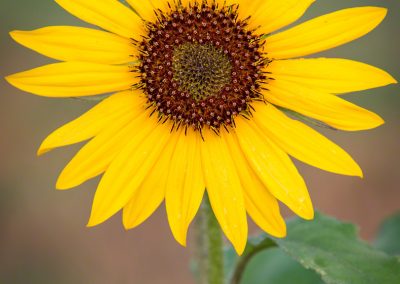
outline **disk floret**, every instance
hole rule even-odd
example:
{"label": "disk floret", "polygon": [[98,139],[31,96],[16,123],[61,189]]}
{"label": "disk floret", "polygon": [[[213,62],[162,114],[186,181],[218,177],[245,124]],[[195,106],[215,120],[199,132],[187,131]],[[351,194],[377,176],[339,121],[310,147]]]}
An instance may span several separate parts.
{"label": "disk floret", "polygon": [[178,85],[180,90],[189,93],[191,97],[198,101],[216,95],[227,85],[231,82],[231,75],[232,67],[229,57],[220,50],[209,44],[185,43],[175,48],[172,61],[173,79]]}
{"label": "disk floret", "polygon": [[153,23],[148,23],[148,33],[140,44],[141,53],[140,57],[141,61],[140,69],[142,78],[140,86],[148,97],[148,101],[160,118],[166,120],[171,119],[176,126],[192,127],[196,130],[201,130],[205,127],[209,127],[216,132],[222,127],[234,127],[234,118],[238,115],[248,116],[251,111],[251,101],[256,100],[264,100],[260,92],[260,85],[266,78],[262,71],[268,62],[262,54],[262,45],[260,38],[247,29],[247,23],[237,19],[237,6],[221,7],[195,4],[184,8],[178,6],[167,13],[157,12],[157,21]]}

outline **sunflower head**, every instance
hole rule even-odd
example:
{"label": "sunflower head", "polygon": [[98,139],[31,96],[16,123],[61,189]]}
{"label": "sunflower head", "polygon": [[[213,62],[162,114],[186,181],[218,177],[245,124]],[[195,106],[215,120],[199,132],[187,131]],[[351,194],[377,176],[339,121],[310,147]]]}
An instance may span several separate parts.
{"label": "sunflower head", "polygon": [[339,46],[364,35],[376,27],[386,15],[386,9],[375,7],[357,7],[334,12],[308,21],[282,31],[278,31],[300,18],[314,0],[216,0],[202,1],[128,0],[126,5],[116,0],[55,0],[68,12],[101,29],[65,26],[46,27],[33,31],[15,31],[10,34],[16,41],[45,55],[64,62],[51,64],[9,76],[7,80],[16,87],[41,96],[58,97],[81,97],[113,93],[82,116],[59,128],[45,139],[38,152],[42,154],[55,148],[89,140],[61,173],[56,186],[59,190],[73,188],[98,175],[103,175],[95,195],[89,226],[100,224],[122,209],[124,228],[132,229],[148,218],[164,200],[171,230],[177,241],[185,246],[187,230],[201,203],[206,189],[213,210],[223,231],[239,253],[243,252],[247,238],[247,214],[265,231],[276,237],[284,237],[286,233],[285,223],[280,213],[278,200],[304,219],[313,219],[314,210],[305,183],[290,157],[327,171],[352,176],[363,176],[360,167],[343,149],[310,127],[288,116],[281,110],[289,110],[336,129],[351,131],[371,129],[384,123],[378,115],[341,98],[341,94],[383,86],[397,82],[388,73],[368,64],[337,58],[300,58],[305,56]]}

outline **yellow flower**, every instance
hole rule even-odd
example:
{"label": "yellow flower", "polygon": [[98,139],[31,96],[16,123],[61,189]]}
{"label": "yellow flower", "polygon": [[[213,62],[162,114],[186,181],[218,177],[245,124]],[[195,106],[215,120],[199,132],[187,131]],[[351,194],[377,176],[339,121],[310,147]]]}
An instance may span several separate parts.
{"label": "yellow flower", "polygon": [[379,69],[360,62],[335,58],[293,59],[339,46],[362,36],[374,29],[386,16],[386,9],[377,7],[359,7],[342,10],[319,17],[280,32],[275,32],[299,19],[314,0],[217,0],[210,2],[151,0],[147,1],[127,0],[131,7],[115,0],[55,0],[58,4],[75,16],[102,29],[65,26],[51,26],[32,31],[14,31],[10,34],[17,42],[40,53],[63,62],[48,65],[6,77],[11,84],[25,91],[47,97],[69,97],[90,96],[115,92],[83,115],[58,129],[45,139],[38,152],[42,154],[55,148],[91,139],[77,154],[62,172],[57,183],[57,189],[69,189],[104,173],[95,195],[88,227],[103,222],[122,209],[124,226],[128,229],[138,226],[151,215],[164,199],[172,233],[178,242],[185,246],[187,230],[199,207],[206,188],[214,212],[225,234],[239,253],[243,252],[247,238],[247,213],[263,230],[276,237],[283,237],[286,233],[285,223],[280,214],[278,200],[304,219],[313,219],[313,207],[305,184],[289,156],[324,170],[344,175],[363,176],[360,167],[345,151],[308,126],[287,116],[281,109],[287,109],[320,121],[336,129],[354,131],[375,128],[384,122],[379,116],[340,98],[341,94],[383,86],[396,82],[390,75]]}

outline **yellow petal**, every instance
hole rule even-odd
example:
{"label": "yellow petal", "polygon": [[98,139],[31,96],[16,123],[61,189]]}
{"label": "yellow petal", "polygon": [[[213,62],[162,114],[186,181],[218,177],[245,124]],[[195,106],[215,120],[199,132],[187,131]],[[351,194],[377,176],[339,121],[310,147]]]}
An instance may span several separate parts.
{"label": "yellow petal", "polygon": [[282,0],[278,1],[274,0],[266,0],[250,1],[239,1],[239,14],[241,18],[246,18],[250,15],[249,28],[251,29],[259,27],[256,32],[262,34],[268,34],[288,25],[300,18],[315,0]]}
{"label": "yellow petal", "polygon": [[345,175],[358,176],[362,177],[362,171],[356,162],[341,148],[311,128],[300,122],[292,119],[287,116],[270,104],[257,103],[252,105],[255,110],[253,119],[263,132],[281,148],[286,152],[299,160],[324,170]]}
{"label": "yellow petal", "polygon": [[159,158],[165,146],[171,135],[169,129],[166,125],[157,125],[156,117],[151,117],[142,127],[132,134],[130,143],[124,147],[111,164],[105,173],[101,180],[95,195],[91,214],[88,226],[95,226],[105,221],[126,205],[130,201],[134,194]]}
{"label": "yellow petal", "polygon": [[133,195],[128,203],[123,209],[123,222],[125,229],[131,229],[136,227],[146,220],[158,207],[164,199],[167,179],[170,169],[170,163],[179,135],[172,135],[162,154],[155,164],[138,189]]}
{"label": "yellow petal", "polygon": [[[156,10],[158,9],[162,11],[166,12],[170,10],[169,8],[169,4],[168,1],[162,0],[150,0],[152,4],[152,5]],[[171,5],[172,7],[172,4],[170,1]]]}
{"label": "yellow petal", "polygon": [[128,63],[134,60],[133,56],[138,54],[137,49],[130,40],[107,32],[82,27],[64,26],[52,26],[30,31],[14,31],[10,33],[11,37],[19,43],[37,52],[52,58],[63,61],[81,61],[110,64]]}
{"label": "yellow petal", "polygon": [[267,38],[266,49],[268,57],[279,59],[303,56],[322,51],[342,45],[358,38],[366,34],[375,28],[384,18],[388,9],[377,7],[358,7],[338,11],[325,15],[319,17]]}
{"label": "yellow petal", "polygon": [[232,243],[237,253],[242,254],[246,244],[248,232],[243,192],[238,175],[235,168],[234,162],[231,157],[225,141],[214,133],[209,130],[204,130],[205,141],[201,141],[202,166],[206,184],[207,190],[212,208],[221,227],[226,236]]}
{"label": "yellow petal", "polygon": [[189,4],[193,4],[194,3],[190,0],[182,0],[180,1],[182,6],[183,7],[184,7],[188,8],[189,6]]}
{"label": "yellow petal", "polygon": [[92,178],[104,172],[121,151],[132,139],[132,133],[135,133],[148,119],[149,113],[144,111],[144,106],[139,110],[131,109],[129,113],[119,119],[111,123],[98,135],[84,146],[75,156],[64,169],[58,179],[56,187],[58,189],[69,189],[75,187]]}
{"label": "yellow petal", "polygon": [[251,168],[245,158],[243,153],[238,144],[236,134],[232,133],[228,133],[223,132],[221,136],[226,140],[232,157],[235,162],[236,168],[240,178],[242,186],[244,189],[244,196],[246,208],[247,211],[255,223],[266,232],[275,237],[284,237],[286,234],[286,227],[285,222],[280,213],[279,205],[275,197],[271,194]]}
{"label": "yellow petal", "polygon": [[164,12],[164,13],[169,11],[169,9],[168,2],[164,0],[144,0],[140,1],[134,0],[127,0],[127,1],[134,10],[139,14],[141,18],[149,22],[155,22],[157,19],[155,11],[160,10]]}
{"label": "yellow petal", "polygon": [[141,105],[144,104],[144,100],[140,97],[138,92],[126,91],[110,96],[99,103],[83,115],[59,128],[50,134],[42,143],[38,151],[38,155],[43,154],[55,148],[73,144],[89,139],[97,135],[106,126],[111,124],[116,120],[125,115],[131,112],[131,108],[137,108],[137,105]]}
{"label": "yellow petal", "polygon": [[204,194],[205,185],[202,173],[202,169],[200,151],[200,134],[189,129],[185,135],[185,131],[181,131],[179,139],[169,165],[169,172],[166,189],[166,207],[168,219],[171,229],[175,238],[181,245],[186,246],[186,239],[188,228],[199,208]]}
{"label": "yellow petal", "polygon": [[127,0],[127,1],[132,8],[136,11],[141,18],[147,21],[153,22],[156,18],[156,15],[155,15],[153,6],[150,0],[140,0],[142,1],[134,0]]}
{"label": "yellow petal", "polygon": [[130,89],[133,85],[139,82],[138,76],[127,66],[116,66],[93,63],[73,62],[64,62],[47,65],[30,70],[11,75],[6,78],[9,83],[18,88],[24,91],[43,96],[52,97],[73,97],[94,95]]}
{"label": "yellow petal", "polygon": [[313,118],[322,121],[331,126],[338,129],[352,131],[362,130],[374,128],[383,124],[385,122],[378,115],[349,102],[334,95],[308,88],[302,85],[282,80],[272,80],[268,85],[269,91],[265,91],[264,95],[267,101],[279,106],[290,109],[294,111]]}
{"label": "yellow petal", "polygon": [[267,136],[260,133],[255,127],[254,122],[249,122],[239,116],[236,120],[236,129],[237,135],[241,148],[245,155],[249,163],[267,188],[276,198],[285,204],[294,212],[301,217],[307,219],[312,219],[314,215],[313,208],[306,186],[303,179],[290,159],[285,152],[276,146]]}
{"label": "yellow petal", "polygon": [[363,90],[384,86],[397,82],[390,74],[378,68],[363,63],[345,59],[327,58],[317,58],[315,59],[302,59],[280,60],[273,61],[268,67],[266,71],[272,73],[272,77],[277,80],[283,79],[289,81],[302,84],[308,87],[316,89],[325,92],[338,94]]}
{"label": "yellow petal", "polygon": [[55,0],[58,4],[70,13],[84,21],[98,26],[113,33],[129,38],[139,40],[144,31],[141,18],[119,1],[115,0]]}

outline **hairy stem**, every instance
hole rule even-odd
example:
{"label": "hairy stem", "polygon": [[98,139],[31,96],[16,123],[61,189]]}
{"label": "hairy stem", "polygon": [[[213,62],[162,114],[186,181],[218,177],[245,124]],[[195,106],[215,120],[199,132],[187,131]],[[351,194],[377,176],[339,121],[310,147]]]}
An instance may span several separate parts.
{"label": "hairy stem", "polygon": [[221,230],[212,210],[209,200],[206,194],[200,209],[196,223],[196,241],[197,245],[196,256],[196,261],[198,284],[224,284],[223,257],[223,240]]}

